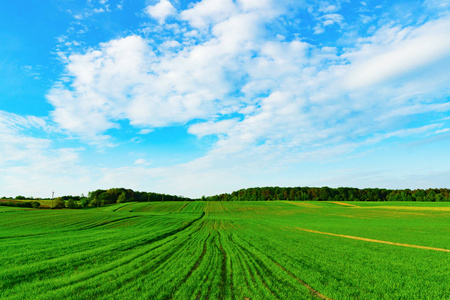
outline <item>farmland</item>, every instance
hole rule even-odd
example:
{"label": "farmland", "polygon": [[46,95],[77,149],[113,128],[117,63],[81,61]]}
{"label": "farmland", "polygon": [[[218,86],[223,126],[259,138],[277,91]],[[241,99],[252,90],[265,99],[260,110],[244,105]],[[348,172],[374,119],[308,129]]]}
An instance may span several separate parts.
{"label": "farmland", "polygon": [[0,297],[6,299],[246,299],[443,299],[450,298],[450,203],[273,201],[269,202],[181,202],[122,203],[104,207],[81,210],[40,210],[0,207]]}

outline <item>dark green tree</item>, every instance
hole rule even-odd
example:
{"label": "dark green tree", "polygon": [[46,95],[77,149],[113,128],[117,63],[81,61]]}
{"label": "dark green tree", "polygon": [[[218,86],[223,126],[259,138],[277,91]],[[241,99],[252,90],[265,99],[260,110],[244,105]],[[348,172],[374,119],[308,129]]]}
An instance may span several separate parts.
{"label": "dark green tree", "polygon": [[66,203],[66,207],[69,208],[73,209],[77,207],[77,205],[75,201],[74,202],[73,198],[69,198]]}
{"label": "dark green tree", "polygon": [[127,202],[126,192],[124,192],[126,191],[122,192],[119,196],[117,200],[117,203],[123,203]]}
{"label": "dark green tree", "polygon": [[41,204],[37,201],[32,201],[34,202],[31,202],[32,207],[36,209],[37,208],[39,208]]}
{"label": "dark green tree", "polygon": [[57,197],[55,200],[53,209],[54,208],[65,208],[65,205],[64,200],[60,197]]}

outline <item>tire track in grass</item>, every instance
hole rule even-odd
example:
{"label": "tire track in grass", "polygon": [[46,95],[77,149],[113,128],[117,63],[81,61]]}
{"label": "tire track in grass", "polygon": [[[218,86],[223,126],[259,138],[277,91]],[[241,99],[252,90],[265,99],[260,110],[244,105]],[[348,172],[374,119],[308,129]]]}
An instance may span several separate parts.
{"label": "tire track in grass", "polygon": [[[78,228],[75,230],[80,231],[83,230],[87,230],[104,226],[118,222],[128,219],[139,217],[140,216],[129,216],[131,217],[126,217],[109,221],[110,220],[100,221],[101,222],[93,221],[88,223],[93,225],[87,225],[84,227]],[[46,235],[51,235],[57,233],[71,232],[75,229],[71,228],[70,229],[58,230],[43,232],[39,233],[25,234],[27,235],[8,236],[0,237],[0,239],[13,239],[17,238],[30,237]],[[65,225],[64,227],[71,227],[74,225],[84,222],[85,221],[80,221],[82,222],[77,222]]]}
{"label": "tire track in grass", "polygon": [[102,221],[96,224],[84,227],[77,229],[78,231],[85,230],[93,229],[93,228],[97,229],[97,228],[113,224],[126,220],[136,218],[140,216],[128,216],[130,217],[125,217],[118,219],[112,220],[108,220]]}
{"label": "tire track in grass", "polygon": [[[248,268],[245,268],[244,264],[241,259],[241,256],[237,254],[239,253],[239,252],[236,246],[232,240],[231,235],[230,233],[228,236],[228,237],[230,248],[234,248],[236,250],[229,250],[232,251],[230,252],[235,254],[236,261],[235,264],[236,265],[238,266],[237,269],[243,270],[244,275],[243,278],[244,283],[245,283],[246,290],[249,294],[250,289],[250,285],[247,277],[251,277],[249,276],[245,276],[246,274],[250,275],[249,274]],[[231,270],[231,274],[233,274],[233,270]],[[242,289],[241,292],[243,292]]]}
{"label": "tire track in grass", "polygon": [[[153,243],[153,242],[161,240],[176,234],[187,229],[193,225],[195,223],[200,220],[204,217],[204,212],[201,217],[198,218],[188,222],[187,224],[181,227],[171,231],[144,242],[145,243],[140,244],[140,245],[144,244]],[[133,247],[129,248],[125,248],[124,251],[127,250],[129,250],[136,247]]]}
{"label": "tire track in grass", "polygon": [[[221,238],[220,232],[218,231],[217,230],[218,236],[217,240],[219,245],[219,249],[221,253],[221,274],[220,272],[222,282],[221,285],[221,297],[222,299],[225,298],[227,282],[227,271],[226,269],[227,255],[224,249],[220,240]],[[232,285],[232,280],[231,283]]]}
{"label": "tire track in grass", "polygon": [[[213,251],[212,262],[213,262],[211,265],[211,271],[209,272],[210,276],[209,275],[208,279],[210,278],[212,279],[205,281],[210,283],[208,287],[208,290],[206,294],[206,299],[209,299],[211,295],[211,291],[213,286],[214,278],[214,271],[217,267],[218,263],[218,252],[220,251]],[[214,245],[217,238],[217,236],[215,236],[212,241],[210,245]],[[210,248],[214,249],[213,247]],[[218,249],[217,245],[216,246]]]}
{"label": "tire track in grass", "polygon": [[[139,239],[139,237],[134,237],[121,241],[117,247],[110,249],[106,249],[110,246],[103,246],[95,249],[91,249],[77,253],[78,258],[74,262],[74,267],[81,265],[85,261],[85,257],[81,255],[84,253],[92,255],[91,252],[96,253],[101,253],[102,249],[105,249],[109,251],[116,250],[127,251],[143,245],[150,244],[159,241],[176,234],[188,228],[196,222],[205,217],[203,212],[202,216],[189,222],[184,226],[155,237],[150,239],[146,239],[131,246],[123,248],[125,241]],[[64,261],[66,257],[58,257],[53,259],[47,260],[45,265],[41,265],[40,263],[35,263],[36,268],[34,270],[31,274],[20,274],[20,272],[14,276],[12,273],[15,268],[7,270],[11,275],[15,279],[17,283],[10,282],[10,284],[15,285],[19,283],[22,283],[24,279],[28,279],[28,282],[31,278],[30,275],[40,273],[43,271],[49,271],[55,268],[55,265],[49,265],[53,262],[57,262]],[[0,277],[0,282],[1,280],[4,275]]]}
{"label": "tire track in grass", "polygon": [[[134,262],[136,264],[138,258],[139,262],[144,260],[147,256],[154,257],[150,260],[152,264],[145,264],[131,270],[122,274],[120,278],[117,278],[116,285],[120,282],[120,288],[115,292],[121,292],[126,286],[126,289],[139,289],[140,287],[136,285],[140,279],[152,272],[158,272],[162,269],[164,269],[164,264],[167,263],[169,258],[180,252],[180,249],[186,246],[188,239],[187,237],[181,241],[179,241],[170,248],[169,244],[175,241],[177,237],[176,237],[152,248],[140,253],[134,254],[129,257],[119,265],[115,266],[106,272],[99,273],[93,277],[90,277],[82,281],[88,281],[95,277],[103,276],[122,267],[128,266],[129,264]],[[110,291],[98,290],[96,286],[93,288],[88,288],[96,295],[106,292],[112,292]],[[167,252],[153,253],[151,252],[161,247],[169,248]],[[82,283],[78,282],[76,286],[78,286]],[[131,247],[132,249],[137,247]],[[129,287],[131,283],[132,287]]]}
{"label": "tire track in grass", "polygon": [[[59,265],[67,261],[67,256],[59,256],[43,261],[37,262],[27,265],[28,269],[32,271],[24,275],[20,270],[21,266],[14,267],[7,270],[2,275],[0,272],[0,281],[2,281],[2,278],[7,278],[11,285],[21,284],[26,281],[29,281],[33,279],[32,275],[44,273],[48,273],[52,270],[56,270]],[[81,265],[86,261],[87,257],[91,257],[94,255],[99,255],[105,251],[113,251],[119,249],[125,242],[134,240],[140,238],[135,236],[121,241],[117,247],[113,248],[109,245],[104,245],[93,249],[89,249],[75,253],[69,255],[72,263],[73,267],[77,267]]]}
{"label": "tire track in grass", "polygon": [[[250,263],[253,266],[254,272],[253,272],[262,284],[266,289],[268,291],[277,299],[281,299],[281,298],[276,292],[276,291],[269,287],[269,286],[263,276],[263,271],[266,271],[267,274],[272,275],[272,273],[267,268],[263,268],[257,260],[259,260],[253,255],[243,246],[238,243],[237,243],[232,239],[234,244],[237,245],[237,248],[245,260],[248,264],[250,270],[251,270]],[[256,281],[254,277],[255,276],[252,276],[256,285],[260,285]]]}
{"label": "tire track in grass", "polygon": [[445,252],[450,252],[450,250],[441,248],[432,247],[417,245],[400,243],[385,241],[366,238],[347,235],[337,234],[332,233],[324,232],[308,229],[303,228],[295,227],[296,229],[301,230],[307,232],[316,233],[326,235],[341,237],[351,239],[364,241],[368,242],[372,242],[385,244],[398,246],[429,250]]}
{"label": "tire track in grass", "polygon": [[178,213],[182,211],[189,203],[190,202],[186,203],[178,210]]}
{"label": "tire track in grass", "polygon": [[[185,251],[192,243],[187,237],[181,241],[179,241],[175,244],[170,249],[167,249],[167,252],[160,253],[152,259],[151,263],[145,265],[138,269],[132,270],[136,273],[139,272],[138,274],[126,280],[124,284],[129,284],[136,285],[140,279],[142,282],[148,276],[146,275],[152,274],[153,280],[158,282],[153,282],[152,286],[159,285],[160,287],[162,283],[159,278],[165,274],[171,265],[171,261],[177,261],[180,256],[182,256]],[[121,288],[125,287],[122,283]],[[153,297],[147,297],[150,299]]]}
{"label": "tire track in grass", "polygon": [[[90,271],[84,272],[80,277],[76,278],[68,278],[66,282],[60,282],[59,283],[60,279],[51,282],[52,287],[52,291],[60,290],[72,285],[78,286],[82,283],[90,280],[97,277],[111,272],[123,266],[136,259],[144,256],[154,250],[174,240],[170,240],[165,242],[150,249],[139,252],[137,254],[133,253],[128,257],[125,257],[119,260],[116,260],[111,263],[104,266],[100,268],[96,268]],[[86,261],[86,257],[80,257],[73,266],[80,266]],[[96,256],[90,256],[91,258],[96,257],[102,253],[101,249],[105,249],[105,247],[103,246],[92,250],[96,252]],[[125,241],[135,240],[141,238],[139,236],[121,241],[121,245]],[[112,251],[121,251],[120,246],[109,250]],[[43,282],[37,282],[35,283],[42,287]],[[22,281],[17,284],[23,284],[23,279]],[[29,274],[25,274],[29,279]],[[139,245],[135,245],[136,247]]]}
{"label": "tire track in grass", "polygon": [[207,251],[207,240],[208,240],[210,236],[210,232],[204,241],[202,253],[201,254],[194,264],[193,266],[185,277],[180,283],[180,286],[187,282],[187,281],[191,276],[194,271],[197,270],[203,259]]}
{"label": "tire track in grass", "polygon": [[203,289],[201,288],[200,287],[195,297],[196,300],[206,298],[207,300],[211,290],[212,284],[207,285],[209,284],[207,283],[212,283],[212,279],[214,268],[214,250],[212,246],[212,242],[213,237],[211,237],[210,241],[209,239],[210,244],[209,251],[205,252],[209,258],[209,260],[206,260],[205,266],[203,266],[202,270],[203,270],[202,274],[208,274],[205,276],[203,276],[202,284],[200,285],[205,286],[209,287],[208,288],[207,292],[205,294]]}
{"label": "tire track in grass", "polygon": [[[57,250],[64,253],[67,252],[72,252],[88,248],[93,243],[103,246],[111,242],[111,240],[118,238],[118,234],[110,235],[106,236],[103,232],[101,237],[95,236],[95,237],[90,233],[85,232],[82,234],[74,236],[74,239],[66,237],[68,235],[54,237],[52,240],[48,239],[42,245],[43,241],[34,241],[35,245],[39,242],[38,250],[33,249],[33,256],[24,256],[23,253],[17,253],[13,254],[10,252],[18,246],[8,245],[9,250],[6,250],[5,253],[10,253],[6,256],[0,256],[0,269],[2,265],[10,267],[12,265],[20,265],[33,263],[36,261],[42,262],[61,256],[55,251]],[[25,247],[29,247],[32,242],[28,241],[19,246]],[[56,241],[61,244],[55,245]],[[60,245],[64,242],[64,246]]]}
{"label": "tire track in grass", "polygon": [[142,297],[142,299],[154,299],[158,298],[163,299],[170,298],[171,292],[167,290],[167,285],[172,284],[174,272],[172,272],[174,263],[182,260],[184,254],[190,246],[192,247],[193,240],[186,236],[174,238],[173,243],[167,245],[156,253],[152,253],[152,258],[133,263],[127,268],[132,268],[132,271],[122,275],[120,280],[115,283],[118,289],[115,290],[114,298],[118,297],[130,291],[137,291]]}
{"label": "tire track in grass", "polygon": [[[294,279],[307,288],[312,295],[320,299],[328,300],[332,300],[332,298],[330,298],[311,287],[311,286],[299,278],[297,277],[281,265],[268,255],[264,255],[264,256]],[[257,258],[254,259],[256,259],[258,264],[263,265],[263,268],[268,272],[272,274],[269,269],[265,266],[263,262]],[[249,247],[251,247],[257,251],[263,253],[255,247],[250,245],[248,242],[247,245]],[[251,256],[251,253],[244,247],[243,249],[249,253]]]}
{"label": "tire track in grass", "polygon": [[112,210],[112,212],[116,212],[120,209],[130,204],[128,203],[124,203],[126,204],[120,205]]}
{"label": "tire track in grass", "polygon": [[270,258],[273,262],[275,264],[289,275],[296,280],[301,284],[307,288],[310,292],[312,294],[320,299],[328,300],[332,300],[332,298],[330,298],[321,293],[314,289],[309,285],[305,282],[297,277],[285,268],[275,261]]}
{"label": "tire track in grass", "polygon": [[[266,283],[262,280],[258,274],[255,263],[243,252],[239,246],[236,246],[236,253],[238,253],[238,257],[243,259],[241,259],[242,264],[246,270],[246,276],[245,278],[249,292],[256,295],[260,290],[261,285],[265,287],[265,291],[270,293],[270,295],[275,296],[272,290],[268,289]],[[249,278],[247,281],[247,277]],[[252,295],[248,295],[249,297]]]}
{"label": "tire track in grass", "polygon": [[[62,282],[56,284],[52,283],[52,289],[51,293],[56,297],[61,296],[60,291],[64,292],[69,286],[80,287],[86,288],[85,287],[86,282],[94,280],[99,277],[105,276],[118,269],[129,264],[137,259],[142,259],[147,255],[151,255],[151,252],[169,243],[174,240],[170,240],[145,251],[136,253],[132,253],[130,256],[124,257],[119,260],[116,260],[111,263],[99,268],[95,268],[92,272],[86,272],[78,278],[69,279],[68,282]],[[49,296],[48,292],[46,295]]]}
{"label": "tire track in grass", "polygon": [[[115,280],[114,285],[105,286],[101,290],[96,284],[99,280],[93,280],[94,286],[87,286],[84,282],[83,284],[79,283],[77,286],[83,287],[86,292],[90,291],[89,297],[84,296],[83,298],[98,299],[102,295],[111,293],[113,288],[117,292],[138,288],[139,280],[158,268],[158,266],[172,256],[177,252],[184,246],[186,241],[175,244],[175,247],[171,247],[169,251],[158,254],[151,260],[151,265],[142,265],[129,271],[123,274]],[[149,251],[148,255],[152,255],[151,251]],[[129,261],[134,263],[134,260]],[[125,264],[124,267],[130,264]],[[101,276],[106,275],[102,273]],[[87,279],[90,280],[91,278]]]}
{"label": "tire track in grass", "polygon": [[[153,262],[152,266],[145,266],[139,269],[144,269],[144,272],[140,273],[138,277],[135,276],[131,279],[127,279],[120,289],[121,291],[125,285],[129,285],[131,282],[146,276],[147,275],[152,272],[159,272],[159,270],[164,269],[163,264],[168,263],[168,259],[176,254],[183,247],[188,243],[189,237],[193,234],[191,233],[181,241],[176,244],[174,248],[172,248],[170,252],[163,253],[167,255],[159,254],[157,263]],[[183,229],[190,227],[196,222],[202,219],[205,214],[203,213],[201,217],[194,220],[188,223]],[[178,230],[177,234],[182,230]],[[158,267],[154,267],[155,265],[159,265]],[[171,242],[176,239],[175,237]]]}
{"label": "tire track in grass", "polygon": [[[211,292],[213,287],[216,283],[215,280],[217,271],[219,267],[219,253],[220,251],[217,246],[216,242],[217,236],[217,232],[214,228],[214,224],[211,224],[211,228],[210,231],[211,237],[209,240],[209,245],[208,249],[207,254],[209,258],[207,265],[202,268],[203,272],[200,274],[207,274],[199,277],[203,277],[202,284],[201,286],[205,287],[204,289],[200,288],[197,294],[195,299],[211,299]],[[206,293],[205,291],[206,286],[207,288]]]}
{"label": "tire track in grass", "polygon": [[[226,252],[224,248],[223,249],[222,241],[220,240],[224,239],[220,233],[220,231],[218,231],[219,237],[219,243],[220,249],[222,253],[222,270],[221,274],[222,280],[222,297],[224,298],[226,294],[227,280],[227,265],[228,257]],[[233,279],[232,266],[232,262],[231,258],[229,259],[230,263],[230,280],[229,285],[230,295],[231,299],[234,299],[233,290]]]}

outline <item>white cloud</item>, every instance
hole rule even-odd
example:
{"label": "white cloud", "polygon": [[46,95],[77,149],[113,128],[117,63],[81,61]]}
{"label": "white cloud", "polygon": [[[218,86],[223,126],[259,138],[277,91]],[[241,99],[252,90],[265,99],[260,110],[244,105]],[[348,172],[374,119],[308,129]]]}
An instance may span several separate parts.
{"label": "white cloud", "polygon": [[[58,134],[55,128],[44,119],[32,116],[19,116],[15,114],[0,111],[0,140],[5,142],[0,143],[0,169],[4,170],[0,173],[1,193],[6,196],[15,196],[20,193],[21,194],[36,196],[50,196],[52,189],[62,188],[66,191],[72,191],[76,192],[77,188],[73,188],[79,180],[75,178],[81,178],[87,174],[77,164],[79,161],[79,154],[80,149],[68,148],[55,148],[51,139],[45,136],[49,134]],[[36,134],[44,136],[45,137],[36,137]]]}
{"label": "white cloud", "polygon": [[342,26],[343,22],[344,22],[344,18],[342,15],[338,14],[327,14],[317,18],[318,23],[314,28],[314,33],[316,34],[320,34],[324,32],[326,27],[329,26],[336,24],[340,26]]}
{"label": "white cloud", "polygon": [[160,0],[157,4],[153,5],[150,5],[145,8],[145,12],[151,17],[157,19],[160,24],[164,23],[167,17],[171,16],[176,14],[176,10],[173,6],[169,0]]}
{"label": "white cloud", "polygon": [[[419,88],[410,83],[379,89],[377,84],[416,68],[429,65],[447,54],[448,42],[437,38],[445,34],[444,30],[449,20],[432,21],[420,27],[401,29],[394,27],[382,28],[371,37],[360,40],[358,47],[338,56],[334,47],[317,47],[295,40],[289,42],[276,39],[266,40],[263,23],[268,21],[266,3],[221,1],[219,10],[209,0],[205,0],[180,14],[195,27],[210,26],[211,37],[206,41],[190,46],[183,46],[172,38],[162,45],[162,54],[156,54],[146,40],[136,35],[102,44],[98,50],[91,50],[84,54],[70,55],[67,71],[72,80],[69,86],[57,85],[49,92],[48,99],[55,107],[54,118],[64,129],[89,139],[104,141],[106,131],[119,127],[117,120],[127,119],[133,125],[147,130],[202,118],[209,122],[192,125],[188,132],[201,136],[212,134],[224,134],[214,150],[230,148],[236,151],[254,143],[279,143],[297,147],[304,145],[317,147],[338,142],[352,137],[359,138],[383,125],[380,118],[391,119],[406,114],[394,112],[405,111],[404,101],[399,99],[397,104],[387,101],[402,94],[417,97],[431,91]],[[237,112],[246,114],[242,121],[226,120],[217,123],[210,121],[218,116]],[[336,14],[328,14],[324,19],[340,22],[343,18]],[[426,103],[415,103],[434,111],[439,110]],[[243,98],[232,95],[235,90],[243,92]],[[357,87],[365,87],[366,90],[353,92]],[[275,9],[271,14],[274,18],[280,11]],[[359,129],[348,135],[355,125]],[[443,89],[436,85],[430,90]],[[387,102],[380,102],[377,97]]]}
{"label": "white cloud", "polygon": [[357,88],[366,86],[384,81],[410,73],[422,67],[443,59],[450,59],[450,22],[449,18],[436,21],[432,21],[418,28],[407,28],[403,29],[395,28],[388,28],[380,30],[376,35],[364,42],[360,50],[346,55],[351,59],[354,66],[352,71],[346,81],[346,84],[351,88]]}
{"label": "white cloud", "polygon": [[[119,127],[117,120],[128,119],[132,125],[151,128],[186,122],[195,118],[207,119],[227,112],[232,113],[240,108],[239,99],[230,96],[234,88],[239,88],[239,80],[246,72],[240,70],[241,64],[251,56],[253,51],[257,50],[262,39],[262,30],[260,26],[265,21],[262,16],[255,13],[240,13],[220,22],[211,28],[212,38],[206,42],[180,49],[166,48],[162,54],[156,54],[146,40],[137,36],[131,36],[101,44],[99,49],[93,49],[84,54],[73,54],[68,57],[67,76],[70,80],[68,84],[59,83],[48,93],[47,98],[55,108],[52,114],[55,120],[65,129],[84,138],[104,142],[105,138],[105,131]],[[173,41],[169,41],[170,45],[178,45]]]}
{"label": "white cloud", "polygon": [[424,3],[428,8],[437,9],[441,11],[442,13],[446,13],[448,9],[449,7],[450,9],[450,0],[425,0]]}
{"label": "white cloud", "polygon": [[188,132],[192,134],[199,136],[197,137],[202,137],[208,135],[217,135],[221,134],[228,133],[233,126],[237,123],[237,119],[229,119],[225,120],[214,122],[211,121],[203,123],[197,123],[189,127],[189,128]]}
{"label": "white cloud", "polygon": [[38,128],[42,130],[48,129],[45,120],[31,116],[24,117],[13,114],[0,111],[0,140],[5,141],[6,142],[0,143],[0,165],[7,165],[8,163],[19,162],[28,162],[36,160],[36,155],[49,147],[50,141],[46,139],[36,138],[21,134],[24,131],[34,128]]}
{"label": "white cloud", "polygon": [[205,0],[199,2],[191,8],[182,12],[181,15],[182,19],[188,21],[192,27],[198,28],[202,28],[219,23],[223,21],[232,15],[236,13],[237,9],[235,5],[232,0]]}
{"label": "white cloud", "polygon": [[[433,120],[432,112],[448,112],[449,54],[448,17],[405,28],[391,24],[374,31],[374,35],[358,39],[355,47],[342,48],[317,46],[300,39],[291,38],[280,39],[265,27],[283,13],[279,7],[271,8],[271,1],[215,1],[204,0],[179,14],[187,26],[183,32],[179,26],[165,27],[178,31],[157,47],[152,40],[134,36],[113,40],[85,53],[69,55],[67,67],[68,81],[54,86],[46,97],[55,108],[52,117],[67,131],[87,139],[105,142],[105,135],[119,126],[119,121],[125,120],[146,134],[154,128],[189,123],[188,133],[199,136],[217,135],[218,140],[207,154],[188,163],[164,168],[145,168],[143,159],[135,160],[135,167],[104,170],[103,184],[114,183],[127,172],[137,172],[159,182],[153,186],[176,190],[204,190],[219,180],[228,182],[230,188],[238,187],[243,178],[264,177],[302,163],[327,161],[350,154],[356,149],[394,138],[424,137],[445,133],[442,123]],[[343,16],[335,13],[340,5],[327,3],[321,11],[329,13],[320,19],[322,29],[332,24],[343,25]],[[405,116],[417,115],[426,112],[431,114],[410,130],[402,127],[411,126]],[[133,187],[147,186],[144,178]],[[250,186],[252,181],[246,179],[244,186]],[[255,185],[264,184],[255,179]]]}
{"label": "white cloud", "polygon": [[139,159],[135,160],[134,164],[137,165],[148,165],[148,162],[144,159],[140,158],[142,159]]}

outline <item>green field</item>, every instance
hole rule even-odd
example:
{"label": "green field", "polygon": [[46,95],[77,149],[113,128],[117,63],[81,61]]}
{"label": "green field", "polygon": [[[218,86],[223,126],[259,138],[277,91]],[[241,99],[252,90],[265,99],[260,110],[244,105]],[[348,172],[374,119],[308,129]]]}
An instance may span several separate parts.
{"label": "green field", "polygon": [[7,299],[321,299],[450,299],[450,219],[450,203],[360,202],[335,203],[331,202],[275,202],[173,202],[127,203],[85,210],[37,210],[0,207],[0,298]]}

